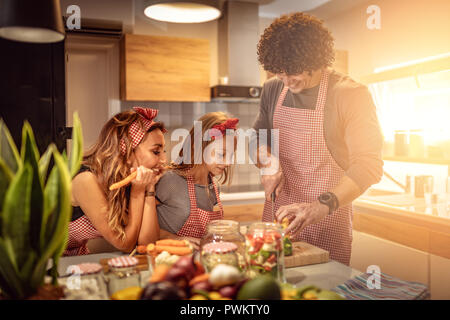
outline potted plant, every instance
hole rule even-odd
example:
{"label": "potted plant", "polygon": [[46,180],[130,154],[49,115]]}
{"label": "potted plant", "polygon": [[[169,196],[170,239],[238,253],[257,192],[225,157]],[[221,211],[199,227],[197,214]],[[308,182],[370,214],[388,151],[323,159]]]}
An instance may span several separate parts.
{"label": "potted plant", "polygon": [[[72,211],[71,200],[71,179],[78,172],[82,158],[82,135],[79,117],[75,112],[70,157],[68,158],[65,153],[61,154],[53,143],[49,145],[45,153],[40,157],[31,125],[26,120],[23,125],[21,148],[19,152],[4,122],[0,118],[0,297],[8,299],[24,299],[45,297],[56,298],[63,292],[57,286],[57,268],[59,260],[65,249],[68,237],[68,227]],[[49,271],[52,279],[52,284],[45,284],[44,279]],[[50,259],[52,263],[51,269],[47,270]]]}

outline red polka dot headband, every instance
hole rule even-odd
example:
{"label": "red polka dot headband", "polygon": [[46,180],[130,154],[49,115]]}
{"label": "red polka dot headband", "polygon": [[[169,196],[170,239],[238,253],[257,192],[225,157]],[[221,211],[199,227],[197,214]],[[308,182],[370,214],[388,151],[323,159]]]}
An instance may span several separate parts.
{"label": "red polka dot headband", "polygon": [[[130,126],[129,131],[129,135],[131,138],[131,146],[133,150],[140,143],[147,132],[155,123],[153,120],[157,115],[159,111],[155,109],[139,107],[133,107],[134,111],[139,114],[139,118],[133,122]],[[127,137],[125,137],[120,140],[120,149],[122,154],[125,155],[126,153],[126,143]],[[167,130],[163,129],[163,133],[167,132]]]}

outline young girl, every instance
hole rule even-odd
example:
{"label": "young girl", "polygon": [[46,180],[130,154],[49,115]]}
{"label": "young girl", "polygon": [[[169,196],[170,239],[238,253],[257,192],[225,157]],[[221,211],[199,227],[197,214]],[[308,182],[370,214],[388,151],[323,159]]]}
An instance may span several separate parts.
{"label": "young girl", "polygon": [[[72,182],[72,203],[73,209],[72,220],[69,225],[69,239],[67,248],[63,255],[75,255],[88,254],[87,241],[91,239],[102,237],[119,250],[129,252],[138,244],[146,244],[159,239],[159,226],[156,211],[155,186],[164,172],[165,155],[164,124],[153,121],[159,111],[153,109],[136,107],[131,111],[127,111],[117,114],[105,124],[96,143],[84,156],[80,171],[74,178]],[[110,191],[110,186],[124,179],[134,171],[138,171],[135,179],[128,185]]]}
{"label": "young girl", "polygon": [[[184,143],[183,147],[176,162],[171,166],[171,170],[164,175],[156,186],[156,195],[158,202],[157,206],[158,218],[161,229],[161,238],[182,238],[191,241],[196,248],[201,238],[205,235],[207,224],[212,220],[223,219],[223,210],[217,186],[213,178],[217,178],[223,184],[231,181],[231,164],[234,153],[235,143],[235,138],[226,139],[226,134],[234,133],[239,119],[229,118],[225,112],[213,112],[204,115],[197,121],[201,121],[201,132],[192,128]],[[216,203],[221,210],[212,211]],[[201,147],[200,153],[194,149],[197,141],[197,148]]]}

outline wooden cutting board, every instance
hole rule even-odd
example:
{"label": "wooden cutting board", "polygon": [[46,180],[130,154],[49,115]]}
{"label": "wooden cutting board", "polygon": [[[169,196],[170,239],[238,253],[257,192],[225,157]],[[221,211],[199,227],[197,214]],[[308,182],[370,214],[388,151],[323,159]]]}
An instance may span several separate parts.
{"label": "wooden cutting board", "polygon": [[327,251],[312,245],[305,242],[293,242],[293,255],[285,257],[285,268],[324,263],[329,261],[329,252]]}

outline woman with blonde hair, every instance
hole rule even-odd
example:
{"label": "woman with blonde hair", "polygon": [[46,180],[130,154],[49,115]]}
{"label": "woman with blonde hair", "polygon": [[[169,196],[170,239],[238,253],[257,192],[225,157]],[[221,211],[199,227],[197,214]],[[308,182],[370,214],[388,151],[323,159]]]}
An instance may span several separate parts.
{"label": "woman with blonde hair", "polygon": [[[223,210],[219,195],[219,191],[215,181],[216,178],[220,184],[231,183],[231,164],[233,159],[236,142],[235,130],[239,119],[231,118],[225,112],[210,112],[198,119],[201,124],[201,130],[194,125],[185,140],[178,158],[167,173],[162,177],[156,187],[157,209],[162,238],[180,238],[187,239],[197,247],[201,238],[205,235],[207,225],[211,220],[223,219]],[[214,211],[214,207],[217,203],[219,210]],[[235,136],[228,140],[227,135]]]}
{"label": "woman with blonde hair", "polygon": [[[156,211],[155,186],[164,172],[165,154],[164,123],[152,121],[157,116],[158,110],[134,106],[133,110],[122,112],[116,115],[105,124],[96,143],[85,153],[80,171],[74,178],[72,182],[72,203],[73,209],[72,220],[69,225],[69,241],[64,255],[75,255],[88,254],[87,241],[91,239],[102,237],[117,249],[126,252],[133,250],[137,244],[146,244],[159,239],[159,226]],[[128,184],[116,189],[110,190],[110,186],[124,179],[136,171],[136,177]]]}

